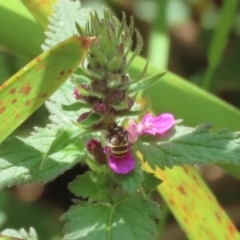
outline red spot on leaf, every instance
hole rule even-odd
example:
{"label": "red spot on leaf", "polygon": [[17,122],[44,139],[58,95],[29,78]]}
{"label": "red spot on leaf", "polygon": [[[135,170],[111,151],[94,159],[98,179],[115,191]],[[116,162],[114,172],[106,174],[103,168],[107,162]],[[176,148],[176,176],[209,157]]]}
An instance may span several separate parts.
{"label": "red spot on leaf", "polygon": [[184,189],[180,184],[177,188],[179,192],[183,195],[187,195],[185,190]]}
{"label": "red spot on leaf", "polygon": [[192,177],[194,180],[196,185],[200,188],[201,188],[201,185],[198,181],[197,177],[194,175]]}
{"label": "red spot on leaf", "polygon": [[234,235],[235,235],[237,231],[234,225],[230,222],[227,227],[228,230],[231,236],[234,237]]}
{"label": "red spot on leaf", "polygon": [[171,197],[169,200],[169,203],[172,205],[174,205],[174,201]]}
{"label": "red spot on leaf", "polygon": [[60,72],[60,75],[62,75],[66,72],[64,70]]}
{"label": "red spot on leaf", "polygon": [[42,98],[46,98],[48,95],[48,93],[45,93],[38,96],[38,97]]}
{"label": "red spot on leaf", "polygon": [[15,115],[15,119],[17,119],[21,116],[20,115],[19,113]]}
{"label": "red spot on leaf", "polygon": [[45,64],[40,64],[37,68],[38,72],[39,71],[45,68]]}
{"label": "red spot on leaf", "polygon": [[181,207],[184,212],[188,212],[188,208],[187,205],[183,204],[181,204]]}
{"label": "red spot on leaf", "polygon": [[10,95],[11,94],[15,93],[16,89],[14,88],[13,87],[10,91]]}
{"label": "red spot on leaf", "polygon": [[0,86],[0,90],[1,89],[5,88],[6,83],[4,83]]}
{"label": "red spot on leaf", "polygon": [[183,168],[185,173],[188,174],[189,172],[187,168],[188,167],[185,167]]}
{"label": "red spot on leaf", "polygon": [[13,99],[15,100],[12,100],[11,104],[12,102],[12,104],[16,103],[17,99]]}
{"label": "red spot on leaf", "polygon": [[72,72],[71,68],[69,71],[68,69],[68,73],[71,74]]}
{"label": "red spot on leaf", "polygon": [[36,59],[37,62],[40,62],[41,61],[41,57],[39,55]]}
{"label": "red spot on leaf", "polygon": [[188,220],[185,216],[183,219],[186,224],[189,224]]}
{"label": "red spot on leaf", "polygon": [[3,107],[0,107],[0,114],[1,114],[5,111],[5,107],[1,106]]}
{"label": "red spot on leaf", "polygon": [[30,101],[26,101],[25,105],[28,106],[29,106],[31,102]]}
{"label": "red spot on leaf", "polygon": [[207,196],[210,202],[211,200],[212,202],[212,197],[209,193]]}
{"label": "red spot on leaf", "polygon": [[24,94],[27,95],[30,93],[31,89],[31,85],[28,83],[20,89],[19,92]]}
{"label": "red spot on leaf", "polygon": [[221,222],[221,218],[220,214],[216,212],[215,215],[219,223]]}

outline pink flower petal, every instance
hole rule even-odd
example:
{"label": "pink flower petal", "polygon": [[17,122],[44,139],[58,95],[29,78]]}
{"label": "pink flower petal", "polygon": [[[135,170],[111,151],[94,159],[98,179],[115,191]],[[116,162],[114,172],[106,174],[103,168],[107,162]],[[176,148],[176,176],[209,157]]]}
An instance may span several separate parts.
{"label": "pink flower petal", "polygon": [[139,135],[139,128],[137,124],[131,120],[129,120],[128,132],[129,134],[128,133],[128,138],[129,142],[134,143],[138,137]]}
{"label": "pink flower petal", "polygon": [[130,148],[129,150],[125,156],[120,158],[115,156],[111,154],[109,156],[109,165],[112,170],[116,173],[121,174],[126,174],[133,170],[135,166],[135,161],[131,153]]}
{"label": "pink flower petal", "polygon": [[140,124],[141,133],[147,133],[152,135],[156,135],[157,134],[162,135],[166,133],[170,128],[172,128],[175,122],[175,120],[172,114],[167,113],[161,114],[160,115],[156,117],[152,116],[150,113],[145,115],[141,123]]}

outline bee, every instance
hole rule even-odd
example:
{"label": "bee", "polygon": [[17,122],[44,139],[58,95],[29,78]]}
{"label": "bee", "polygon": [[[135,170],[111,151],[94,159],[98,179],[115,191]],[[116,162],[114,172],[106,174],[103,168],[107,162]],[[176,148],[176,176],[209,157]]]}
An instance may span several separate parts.
{"label": "bee", "polygon": [[111,152],[115,157],[120,158],[125,156],[128,150],[129,143],[128,138],[128,131],[123,127],[119,126],[114,122],[115,123],[111,123],[108,125],[106,138],[107,140],[107,144],[111,151]]}

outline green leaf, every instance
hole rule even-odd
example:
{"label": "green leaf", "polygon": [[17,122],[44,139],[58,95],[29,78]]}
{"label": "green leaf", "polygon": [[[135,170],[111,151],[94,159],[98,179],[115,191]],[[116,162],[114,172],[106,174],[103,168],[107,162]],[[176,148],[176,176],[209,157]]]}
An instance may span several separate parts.
{"label": "green leaf", "polygon": [[167,73],[161,73],[156,75],[155,75],[144,79],[130,85],[127,91],[128,95],[129,94],[140,91],[147,88],[158,80]]}
{"label": "green leaf", "polygon": [[237,0],[231,0],[229,1],[224,1],[222,6],[218,24],[216,28],[212,39],[210,45],[208,53],[208,59],[209,65],[206,72],[203,80],[202,87],[208,91],[211,86],[211,81],[215,72],[217,67],[221,61],[224,53],[224,49],[226,48],[228,42],[227,41],[229,37],[229,34],[232,28],[235,16],[236,18],[239,1]]}
{"label": "green leaf", "polygon": [[174,169],[170,169],[162,170],[158,167],[154,173],[158,178],[164,181],[158,186],[158,190],[170,208],[172,212],[186,234],[187,239],[195,240],[198,239],[211,240],[215,239],[217,240],[224,239],[238,240],[240,239],[240,235],[236,227],[222,207],[197,171],[190,166],[186,165],[183,167],[179,167],[175,166]]}
{"label": "green leaf", "polygon": [[[2,123],[0,126],[0,142],[3,140],[25,120],[37,109],[42,105],[47,98],[55,92],[78,66],[85,56],[88,48],[92,40],[90,39],[74,36],[60,43],[48,51],[39,56],[27,65],[6,82],[0,86],[0,122]],[[66,60],[59,63],[59,59],[64,59],[67,54],[72,56]]]}
{"label": "green leaf", "polygon": [[211,128],[211,124],[203,124],[195,128],[177,126],[168,133],[169,138],[159,138],[159,141],[145,142],[139,141],[137,144],[140,151],[148,161],[149,165],[153,168],[157,166],[163,169],[166,167],[172,168],[174,165],[195,164],[224,163],[231,163],[240,164],[240,136],[239,132],[231,132],[225,129],[219,131],[215,133],[208,132]]}
{"label": "green leaf", "polygon": [[[58,126],[58,128],[66,129],[70,126],[73,127],[73,121],[77,122],[78,117],[87,109],[81,109],[78,111],[65,111],[62,109],[62,105],[69,105],[73,104],[77,101],[76,100],[72,95],[74,89],[74,85],[71,81],[67,81],[51,96],[49,100],[45,103],[46,107],[50,113],[50,119],[53,124]],[[79,127],[80,126],[74,126],[76,127],[76,131],[78,131]]]}
{"label": "green leaf", "polygon": [[131,194],[136,194],[138,189],[140,186],[144,178],[143,179],[143,174],[141,169],[137,167],[133,169],[134,170],[127,174],[126,175],[114,174],[114,180],[120,185],[122,189],[130,193]]}
{"label": "green leaf", "polygon": [[108,191],[107,184],[108,186],[107,178],[106,174],[102,174],[94,172],[87,172],[83,175],[81,175],[77,176],[77,179],[76,179],[68,185],[70,191],[74,194],[79,197],[86,198],[88,198],[89,201],[94,202],[94,201],[101,202],[109,202],[109,197],[110,191]]}
{"label": "green leaf", "polygon": [[[83,135],[89,133],[85,130],[80,128],[76,129],[76,127],[72,127],[65,130],[59,130],[56,137],[53,141],[49,147],[49,149],[45,156],[45,158],[52,154],[62,150],[63,149],[72,144],[76,145],[76,146],[80,145],[81,146],[82,144],[79,140],[81,141],[80,137]],[[44,130],[47,131],[47,129]],[[81,148],[79,149],[82,150]]]}
{"label": "green leaf", "polygon": [[90,105],[89,104],[84,102],[78,102],[80,101],[76,102],[72,104],[68,105],[64,105],[63,103],[62,108],[64,111],[76,111],[81,109],[82,108],[89,108]]}
{"label": "green leaf", "polygon": [[[30,227],[29,232],[29,233],[24,229],[23,228],[18,231],[13,229],[7,229],[1,232],[0,239],[3,240],[37,240],[38,238],[37,234],[34,228]],[[3,238],[1,237],[2,235],[4,236]]]}
{"label": "green leaf", "polygon": [[95,124],[99,123],[101,119],[101,116],[95,113],[90,113],[86,118],[79,123],[79,127],[80,126],[85,128],[93,126]]}
{"label": "green leaf", "polygon": [[147,172],[143,172],[144,180],[142,184],[142,186],[145,192],[146,193],[148,194],[149,193],[153,190],[157,188],[157,186],[161,184],[162,181],[159,179],[153,174]]}
{"label": "green leaf", "polygon": [[156,203],[138,198],[130,198],[113,205],[105,205],[82,202],[78,206],[73,206],[62,216],[62,220],[67,221],[64,227],[64,240],[82,240],[80,239],[89,240],[104,240],[109,239],[120,240],[124,239],[131,240],[154,240],[157,233],[154,218],[159,218],[160,212]]}
{"label": "green leaf", "polygon": [[[20,1],[10,0],[6,1],[0,1],[0,22],[8,24],[0,24],[0,45],[7,50],[13,54],[25,59],[29,61],[31,60],[41,53],[40,45],[44,40],[44,35],[41,26],[35,22],[34,18],[31,14]],[[17,36],[17,41],[12,40]]]}
{"label": "green leaf", "polygon": [[[27,139],[19,138],[8,139],[1,144],[0,145],[0,189],[4,187],[9,187],[18,184],[32,183],[35,182],[44,183],[48,182],[80,162],[85,158],[84,145],[78,142],[76,145],[70,144],[59,151],[59,145],[56,145],[56,151],[52,145],[53,142],[58,134],[58,129],[54,128],[50,128],[42,129],[38,128],[36,133],[35,133]],[[51,146],[52,154],[45,156]]]}
{"label": "green leaf", "polygon": [[50,18],[49,20],[50,24],[48,26],[49,31],[45,32],[47,38],[42,46],[42,47],[45,51],[54,46],[60,42],[74,35],[78,35],[78,32],[75,23],[77,23],[81,26],[85,26],[86,23],[89,17],[89,13],[88,9],[81,9],[81,6],[80,1],[74,1],[58,0],[56,4],[53,7],[53,13]]}

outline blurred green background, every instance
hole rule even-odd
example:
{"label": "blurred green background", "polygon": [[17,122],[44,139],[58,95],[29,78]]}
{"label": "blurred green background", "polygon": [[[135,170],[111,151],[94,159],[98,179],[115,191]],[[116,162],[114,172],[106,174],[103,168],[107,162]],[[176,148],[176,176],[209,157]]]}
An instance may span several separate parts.
{"label": "blurred green background", "polygon": [[[148,59],[159,69],[166,69],[209,91],[238,108],[240,107],[240,48],[240,6],[237,0],[214,1],[204,0],[113,0],[101,1],[85,0],[82,5],[102,13],[102,6],[110,7],[117,17],[121,18],[122,10],[129,16],[133,14],[136,27],[143,37],[145,44],[141,55]],[[68,209],[71,204],[72,195],[68,192],[67,187],[68,182],[73,180],[77,174],[84,172],[86,168],[82,166],[77,166],[44,187],[37,185],[29,185],[22,187],[15,187],[0,193],[0,230],[7,227],[16,228],[35,226],[41,239],[61,239],[60,233],[62,225],[58,219],[61,214]],[[19,41],[18,36],[14,36],[14,23],[17,19],[12,19],[12,22],[0,22],[0,84],[4,82],[33,58],[40,53],[40,45],[44,40],[44,35],[31,32],[24,32],[28,37],[30,43],[23,43],[23,49],[17,55],[14,47],[8,48],[8,46],[14,46],[14,42]],[[198,167],[198,169],[220,202],[224,207],[236,225],[240,228],[240,204],[240,182],[214,165],[209,167]],[[41,107],[31,118],[27,120],[17,132],[23,136],[28,135],[34,125],[43,126],[48,122],[48,114],[45,108]],[[170,240],[185,239],[184,233],[166,209],[166,224],[162,232],[162,239]],[[17,16],[21,18],[20,11],[27,11],[20,1],[15,0]],[[10,42],[1,33],[6,28],[11,28],[13,35]],[[0,4],[1,19],[8,14],[7,10]],[[157,194],[153,196],[162,204],[163,202]],[[166,102],[172,100],[170,95]],[[22,212],[29,213],[23,217]],[[33,28],[40,27],[34,24]],[[200,106],[206,109],[207,106]]]}

